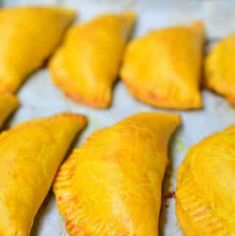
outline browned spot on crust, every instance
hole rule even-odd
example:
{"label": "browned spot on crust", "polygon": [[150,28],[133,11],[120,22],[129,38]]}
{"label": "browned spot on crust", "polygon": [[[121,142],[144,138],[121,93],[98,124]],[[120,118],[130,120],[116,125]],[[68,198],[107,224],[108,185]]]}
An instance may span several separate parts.
{"label": "browned spot on crust", "polygon": [[171,191],[167,192],[164,196],[164,199],[168,199],[175,198],[175,191]]}

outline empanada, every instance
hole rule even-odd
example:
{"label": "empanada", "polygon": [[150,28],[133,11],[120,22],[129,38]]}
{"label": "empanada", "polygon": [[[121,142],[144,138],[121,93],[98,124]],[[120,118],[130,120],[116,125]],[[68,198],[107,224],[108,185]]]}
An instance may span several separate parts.
{"label": "empanada", "polygon": [[51,54],[61,40],[61,39],[66,28],[72,21],[75,17],[75,12],[68,9],[52,7],[18,7],[14,8],[0,9],[0,90],[7,90],[11,92],[16,91],[30,73],[39,68]]}
{"label": "empanada", "polygon": [[177,177],[176,200],[176,206],[177,216],[185,234],[185,236],[218,236],[224,235],[229,236],[235,235],[235,195],[234,197],[235,189],[234,185],[235,177],[235,126],[231,126],[223,131],[212,135],[192,147],[179,169]]}
{"label": "empanada", "polygon": [[77,132],[83,128],[87,119],[83,116],[70,113],[52,116],[53,117],[37,119],[20,124],[8,131],[4,132],[0,135],[0,171],[1,175],[0,182],[0,236],[28,236],[35,216],[50,188],[58,168]]}
{"label": "empanada", "polygon": [[161,186],[166,166],[168,162],[167,155],[168,140],[180,121],[178,115],[150,113],[140,113],[124,120],[111,127],[96,132],[83,144],[81,148],[77,149],[62,167],[59,172],[55,182],[54,189],[59,209],[65,219],[67,229],[72,236],[92,235],[93,236],[128,235],[149,236],[158,235],[158,220],[161,203]]}
{"label": "empanada", "polygon": [[0,96],[0,127],[2,126],[5,121],[16,108],[18,107],[19,103],[18,99],[14,95],[7,93],[1,93]]}
{"label": "empanada", "polygon": [[135,21],[135,15],[132,11],[120,14],[112,14],[100,16],[86,23],[76,25],[70,29],[66,37],[64,44],[60,47],[50,63],[50,69],[54,83],[60,87],[63,92],[77,102],[96,108],[105,108],[109,106],[111,102],[112,85],[116,79],[125,46]]}
{"label": "empanada", "polygon": [[235,69],[234,65],[235,55],[235,35],[231,35],[217,43],[209,54],[206,59],[205,70],[205,86],[210,89],[213,90],[219,94],[225,96],[232,105],[235,106]]}
{"label": "empanada", "polygon": [[200,83],[201,65],[204,37],[203,25],[198,22],[188,26],[178,26],[162,29],[148,33],[144,36],[130,42],[127,47],[121,72],[121,77],[134,97],[146,103],[157,107],[177,109],[187,109],[200,108],[202,104],[199,88]]}

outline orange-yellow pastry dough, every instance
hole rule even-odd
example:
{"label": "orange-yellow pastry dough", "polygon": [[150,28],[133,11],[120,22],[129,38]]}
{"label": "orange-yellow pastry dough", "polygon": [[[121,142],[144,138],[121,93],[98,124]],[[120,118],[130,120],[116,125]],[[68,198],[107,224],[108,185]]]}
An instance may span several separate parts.
{"label": "orange-yellow pastry dough", "polygon": [[121,14],[111,14],[100,16],[86,23],[76,25],[70,29],[66,37],[64,44],[60,47],[50,63],[50,69],[54,83],[60,87],[63,92],[77,102],[96,108],[105,108],[109,106],[111,102],[112,85],[116,79],[125,46],[135,21],[135,14],[132,12],[126,12]]}
{"label": "orange-yellow pastry dough", "polygon": [[177,179],[176,198],[176,206],[177,216],[184,232],[184,236],[230,236],[235,235],[235,194],[234,196],[235,190],[234,184],[235,178],[235,126],[231,126],[223,131],[214,134],[195,145],[190,150],[178,171]]}
{"label": "orange-yellow pastry dough", "polygon": [[134,97],[146,103],[157,107],[177,109],[189,109],[200,108],[202,104],[199,88],[200,83],[201,65],[204,37],[203,25],[198,21],[190,26],[178,26],[162,29],[148,33],[144,36],[130,42],[125,53],[123,65],[121,71],[121,77]]}
{"label": "orange-yellow pastry dough", "polygon": [[161,203],[161,189],[162,181],[168,160],[167,155],[168,141],[172,133],[180,121],[178,115],[150,113],[139,113],[128,118],[108,128],[106,128],[94,133],[79,149],[75,150],[69,159],[61,168],[55,182],[54,189],[59,209],[65,219],[67,229],[71,236],[80,236],[87,235],[98,236],[123,235],[154,236],[158,235],[158,220]]}
{"label": "orange-yellow pastry dough", "polygon": [[30,73],[39,68],[51,54],[60,41],[67,26],[71,23],[75,16],[75,13],[71,10],[62,8],[48,7],[18,7],[14,8],[0,9],[0,90],[7,90],[12,92],[16,91]]}
{"label": "orange-yellow pastry dough", "polygon": [[5,121],[18,106],[19,104],[18,98],[13,95],[9,93],[0,93],[0,128],[3,125]]}
{"label": "orange-yellow pastry dough", "polygon": [[0,171],[1,175],[0,182],[0,236],[25,236],[29,235],[34,218],[49,190],[58,168],[64,157],[72,141],[77,133],[84,127],[86,120],[83,116],[70,113],[52,116],[48,118],[43,118],[25,122],[16,126],[8,131],[4,132],[0,135]]}
{"label": "orange-yellow pastry dough", "polygon": [[232,105],[235,106],[235,69],[234,65],[235,57],[235,35],[233,34],[224,39],[217,43],[209,54],[206,59],[205,70],[205,86],[210,89],[213,90],[219,94],[225,96]]}

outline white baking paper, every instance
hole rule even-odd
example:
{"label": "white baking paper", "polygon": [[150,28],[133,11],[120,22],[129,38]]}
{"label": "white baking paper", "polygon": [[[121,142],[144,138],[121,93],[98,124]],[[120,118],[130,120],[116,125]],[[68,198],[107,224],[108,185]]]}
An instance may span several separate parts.
{"label": "white baking paper", "polygon": [[[98,14],[110,11],[134,10],[139,14],[135,37],[142,35],[152,29],[181,23],[187,24],[194,20],[200,19],[205,22],[209,40],[213,42],[234,31],[235,31],[235,1],[168,1],[134,0],[64,0],[66,1],[46,0],[40,1],[20,0],[6,0],[1,3],[5,6],[12,6],[30,4],[56,4],[71,7],[79,11],[79,21],[83,21],[89,19]],[[112,107],[108,110],[96,110],[77,104],[64,96],[52,83],[47,69],[45,68],[33,74],[18,93],[21,100],[21,106],[12,119],[10,125],[13,125],[21,121],[36,117],[52,115],[58,112],[70,111],[84,114],[88,116],[89,120],[89,125],[81,137],[78,145],[95,130],[111,125],[131,114],[143,111],[162,111],[143,104],[133,99],[123,84],[119,81],[115,87]],[[170,155],[170,166],[167,171],[170,176],[166,181],[170,183],[166,192],[174,191],[175,187],[175,176],[177,168],[181,162],[190,146],[196,143],[204,137],[229,125],[235,122],[235,109],[231,108],[224,99],[210,92],[203,91],[204,105],[204,109],[195,111],[179,112],[183,120],[182,126],[176,134],[172,143]],[[54,198],[51,192],[39,212],[32,231],[32,236],[58,236],[67,235],[64,226],[64,222],[57,209]],[[174,204],[175,204],[174,198],[167,199],[163,198],[161,223],[162,235],[171,236],[175,236],[182,235],[175,216]]]}

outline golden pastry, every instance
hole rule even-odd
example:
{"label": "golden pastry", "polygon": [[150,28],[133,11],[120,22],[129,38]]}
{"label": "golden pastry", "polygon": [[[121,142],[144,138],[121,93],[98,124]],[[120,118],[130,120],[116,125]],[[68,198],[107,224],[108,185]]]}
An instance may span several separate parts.
{"label": "golden pastry", "polygon": [[176,26],[151,32],[142,37],[132,41],[128,46],[124,58],[123,65],[121,71],[121,77],[134,97],[146,103],[157,107],[177,109],[187,109],[200,108],[202,104],[199,88],[201,69],[201,65],[204,37],[203,25],[198,21],[190,26]]}
{"label": "golden pastry", "polygon": [[176,206],[177,216],[184,232],[186,236],[219,236],[223,235],[230,236],[235,235],[235,223],[234,219],[235,205],[235,199],[234,195],[235,191],[233,184],[235,180],[235,126],[231,126],[223,131],[214,134],[203,140],[193,147],[191,149],[179,169],[177,178],[176,199]]}
{"label": "golden pastry", "polygon": [[135,21],[135,15],[132,11],[120,14],[112,14],[100,16],[86,23],[76,25],[70,29],[65,39],[64,44],[60,47],[50,63],[50,69],[54,83],[59,86],[64,93],[76,101],[95,108],[105,108],[109,106],[111,102],[112,85],[116,79],[125,46]]}
{"label": "golden pastry", "polygon": [[14,95],[7,93],[1,93],[0,96],[0,127],[2,126],[5,121],[17,107],[18,107],[19,103],[18,99]]}
{"label": "golden pastry", "polygon": [[235,52],[235,35],[231,35],[226,38],[215,45],[211,52],[209,54],[206,59],[205,72],[205,86],[208,88],[213,90],[219,94],[225,96],[231,104],[235,106],[235,70],[234,66]]}
{"label": "golden pastry", "polygon": [[0,9],[0,90],[7,90],[11,92],[16,91],[30,73],[39,68],[51,54],[60,41],[66,28],[72,21],[75,17],[75,13],[71,10],[61,8],[43,7],[18,7],[14,8]]}
{"label": "golden pastry", "polygon": [[180,122],[179,116],[168,114],[146,113],[140,113],[124,120],[111,127],[95,132],[78,150],[77,148],[68,160],[61,168],[55,182],[54,189],[59,209],[65,219],[67,229],[71,236],[75,236],[90,235],[94,236],[127,235],[134,235],[143,236],[158,235],[158,220],[161,203],[161,189],[162,181],[168,160],[167,157],[168,141],[172,133]]}
{"label": "golden pastry", "polygon": [[29,234],[34,218],[49,190],[58,168],[64,157],[72,141],[77,133],[84,127],[86,120],[84,116],[68,113],[53,116],[48,118],[37,119],[20,124],[8,131],[4,132],[0,135],[0,171],[1,175],[0,182],[0,236],[25,236]]}

